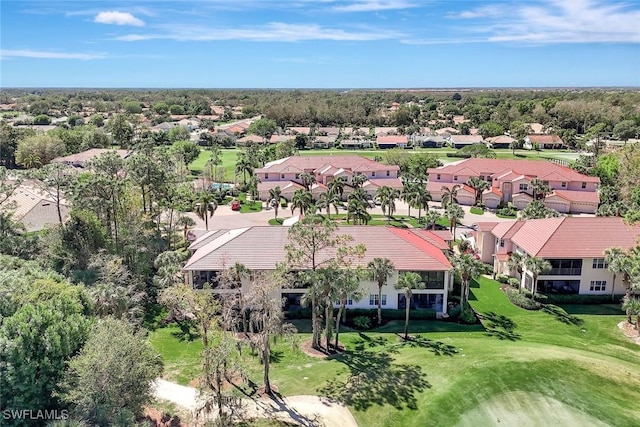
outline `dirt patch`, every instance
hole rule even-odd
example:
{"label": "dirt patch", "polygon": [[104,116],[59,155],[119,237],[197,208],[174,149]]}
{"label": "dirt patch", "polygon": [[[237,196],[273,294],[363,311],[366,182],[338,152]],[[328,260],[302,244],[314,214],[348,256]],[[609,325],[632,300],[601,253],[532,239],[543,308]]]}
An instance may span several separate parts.
{"label": "dirt patch", "polygon": [[[223,383],[223,390],[230,390],[235,386],[239,386],[244,383],[244,379],[240,372],[231,372],[231,377]],[[194,388],[199,388],[200,384],[200,378],[195,378],[190,381],[188,385]]]}
{"label": "dirt patch", "polygon": [[156,427],[187,427],[188,425],[182,422],[182,421],[178,415],[174,415],[172,416],[155,408],[151,407],[145,407],[143,414],[145,421],[147,421],[152,425]]}
{"label": "dirt patch", "polygon": [[636,344],[640,345],[640,331],[636,330],[634,325],[629,323],[625,320],[618,324],[618,328],[622,331],[624,335]]}
{"label": "dirt patch", "polygon": [[577,409],[573,408],[562,402],[553,398],[539,394],[518,391],[498,395],[482,403],[470,411],[466,412],[461,418],[458,427],[469,427],[484,426],[488,427],[509,426],[527,427],[550,426],[577,427],[589,426],[596,427],[609,427],[608,425],[589,415],[583,413]]}
{"label": "dirt patch", "polygon": [[337,354],[344,352],[345,348],[343,344],[339,342],[337,352],[333,345],[328,353],[324,348],[320,350],[314,349],[312,346],[312,340],[309,340],[302,343],[299,347],[302,352],[309,356],[319,358],[325,358]]}

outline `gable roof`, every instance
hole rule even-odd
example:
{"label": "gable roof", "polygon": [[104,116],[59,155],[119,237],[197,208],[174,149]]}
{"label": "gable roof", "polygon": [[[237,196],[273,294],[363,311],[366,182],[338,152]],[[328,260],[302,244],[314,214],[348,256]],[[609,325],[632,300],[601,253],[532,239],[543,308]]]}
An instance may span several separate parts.
{"label": "gable roof", "polygon": [[[284,261],[286,256],[285,245],[289,243],[288,238],[289,227],[256,226],[247,228],[226,231],[226,232],[197,250],[184,267],[184,271],[201,270],[218,270],[242,262],[249,270],[273,270],[276,264]],[[403,230],[390,227],[340,226],[336,233],[342,235],[351,235],[353,239],[352,244],[364,244],[367,249],[363,258],[357,260],[356,264],[366,267],[367,263],[377,257],[391,259],[397,270],[436,271],[447,271],[451,269],[451,264],[441,250],[419,235],[420,230]],[[320,256],[328,257],[332,254],[326,253]]]}
{"label": "gable roof", "polygon": [[453,143],[481,143],[484,141],[482,136],[480,135],[451,135],[450,140]]}
{"label": "gable roof", "polygon": [[205,245],[229,230],[219,229],[221,230],[211,230],[200,236],[193,241],[190,245],[188,249],[194,251]]}
{"label": "gable roof", "polygon": [[63,163],[75,166],[83,167],[84,164],[105,153],[112,152],[124,159],[128,157],[132,152],[132,151],[120,149],[107,149],[93,148],[88,150],[78,153],[66,156],[58,157],[52,160],[52,162],[59,163]]}
{"label": "gable roof", "polygon": [[543,144],[563,144],[563,140],[559,136],[554,134],[550,135],[544,134],[532,134],[527,136],[530,142],[534,143]]}
{"label": "gable roof", "polygon": [[395,143],[393,144],[407,143],[408,139],[406,135],[384,135],[382,136],[378,136],[375,141],[379,144],[384,144]]}
{"label": "gable roof", "polygon": [[626,224],[620,217],[561,217],[525,221],[519,230],[512,236],[512,241],[526,251],[529,255],[545,258],[579,258],[602,257],[605,250],[611,247],[619,247],[626,249],[634,246],[640,236],[640,224],[633,226]]}
{"label": "gable roof", "polygon": [[466,167],[475,172],[477,176],[489,174],[493,175],[500,172],[510,170],[515,173],[540,178],[555,173],[564,177],[569,181],[588,182],[600,182],[599,177],[593,177],[581,174],[574,170],[549,161],[539,160],[470,158],[454,163],[449,164],[438,168],[429,168],[428,173],[436,173],[455,174]]}
{"label": "gable roof", "polygon": [[394,165],[385,165],[364,157],[352,155],[353,156],[346,155],[344,156],[293,156],[273,161],[268,163],[262,168],[254,170],[257,173],[267,173],[274,172],[278,173],[290,166],[307,171],[314,171],[324,166],[329,165],[347,170],[356,171],[398,171],[400,166]]}

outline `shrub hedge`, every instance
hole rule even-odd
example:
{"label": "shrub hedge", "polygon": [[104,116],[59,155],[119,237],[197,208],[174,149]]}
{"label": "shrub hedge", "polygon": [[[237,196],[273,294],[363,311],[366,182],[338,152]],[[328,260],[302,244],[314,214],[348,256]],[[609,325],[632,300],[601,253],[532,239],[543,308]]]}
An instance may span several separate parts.
{"label": "shrub hedge", "polygon": [[[412,309],[410,312],[411,319],[416,320],[431,320],[436,319],[436,311],[431,309]],[[357,317],[377,317],[377,309],[347,309],[346,314],[347,320],[354,319]],[[299,308],[285,312],[286,317],[290,319],[311,319],[311,308]],[[382,317],[387,320],[405,320],[405,309],[382,309]]]}
{"label": "shrub hedge", "polygon": [[623,294],[615,295],[612,300],[611,295],[589,295],[567,294],[537,294],[535,299],[540,299],[545,298],[545,303],[553,304],[557,305],[570,304],[616,304],[620,302],[624,296]]}
{"label": "shrub hedge", "polygon": [[533,300],[524,293],[520,293],[516,290],[509,287],[503,287],[504,292],[511,303],[525,309],[530,310],[539,310],[544,306],[537,300]]}

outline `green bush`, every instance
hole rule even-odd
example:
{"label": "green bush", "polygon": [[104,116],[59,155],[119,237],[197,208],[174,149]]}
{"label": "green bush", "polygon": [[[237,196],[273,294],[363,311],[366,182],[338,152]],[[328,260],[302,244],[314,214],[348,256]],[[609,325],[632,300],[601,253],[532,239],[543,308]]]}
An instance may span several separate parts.
{"label": "green bush", "polygon": [[520,280],[516,279],[517,278],[510,277],[508,280],[508,284],[514,288],[517,289],[520,287]]}
{"label": "green bush", "polygon": [[369,329],[371,326],[371,318],[367,316],[358,316],[353,319],[354,324],[357,329]]}
{"label": "green bush", "polygon": [[528,310],[540,310],[543,306],[541,303],[528,297],[527,297],[526,293],[519,293],[518,291],[511,288],[504,288],[504,291],[508,299],[515,305]]}
{"label": "green bush", "polygon": [[450,318],[455,319],[459,318],[461,313],[461,306],[459,305],[455,305],[448,310],[448,313]]}
{"label": "green bush", "polygon": [[514,207],[510,206],[506,207],[504,207],[497,209],[496,213],[498,216],[509,217],[513,217],[517,216],[517,211]]}
{"label": "green bush", "polygon": [[470,307],[468,303],[465,303],[465,308],[461,311],[460,316],[460,322],[466,324],[473,324],[477,323],[478,320],[476,314],[472,308]]}
{"label": "green bush", "polygon": [[503,284],[507,284],[509,279],[509,276],[505,275],[498,275],[496,279],[499,283]]}
{"label": "green bush", "polygon": [[589,295],[567,294],[537,294],[536,297],[537,300],[544,298],[546,303],[558,305],[571,304],[604,304],[619,303],[625,295],[622,294],[614,295],[612,300],[612,295]]}
{"label": "green bush", "polygon": [[[377,317],[377,309],[347,309],[346,313],[347,319],[354,319],[363,316],[374,318],[372,317]],[[411,319],[422,320],[431,320],[436,318],[436,314],[435,310],[427,309],[413,309],[410,311]],[[389,320],[405,320],[405,309],[383,309],[382,314],[383,318]]]}

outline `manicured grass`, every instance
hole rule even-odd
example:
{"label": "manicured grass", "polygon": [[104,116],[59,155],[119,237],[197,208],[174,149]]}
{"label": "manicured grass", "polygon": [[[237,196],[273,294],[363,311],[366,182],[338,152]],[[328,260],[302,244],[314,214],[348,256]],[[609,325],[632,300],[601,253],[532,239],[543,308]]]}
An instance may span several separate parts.
{"label": "manicured grass", "polygon": [[283,222],[286,218],[282,218],[278,217],[279,218],[272,218],[268,220],[268,224],[271,225],[277,226],[281,226]]}
{"label": "manicured grass", "polygon": [[482,215],[484,214],[484,210],[483,209],[479,207],[474,206],[470,208],[470,213],[477,215]]}
{"label": "manicured grass", "polygon": [[[360,425],[391,426],[460,425],[504,425],[493,419],[494,424],[487,424],[486,413],[492,410],[475,411],[483,405],[517,405],[511,409],[524,424],[534,425],[545,408],[512,399],[515,394],[557,401],[559,405],[584,414],[612,426],[636,426],[640,415],[636,402],[640,397],[640,348],[624,337],[616,326],[625,316],[616,306],[565,306],[566,311],[582,320],[582,325],[566,324],[550,313],[526,311],[511,304],[500,290],[500,283],[480,277],[472,286],[470,298],[472,307],[483,316],[483,325],[468,326],[438,321],[411,321],[410,332],[417,340],[408,344],[399,340],[397,333],[403,331],[404,321],[392,321],[380,328],[365,332],[344,331],[339,338],[348,350],[343,354],[326,358],[312,358],[294,349],[282,339],[274,347],[274,362],[271,367],[272,380],[284,395],[318,394],[340,399],[349,406]],[[167,377],[185,384],[198,372],[198,342],[180,341],[177,327],[166,327],[150,333],[151,342],[163,356]],[[255,356],[249,355],[245,366],[255,382],[260,383],[260,366]],[[310,339],[308,321],[301,320],[295,322],[304,332],[297,335],[299,343]],[[578,426],[578,418],[568,418],[561,425]]]}
{"label": "manicured grass", "polygon": [[513,219],[517,218],[517,215],[512,215],[514,216],[508,215],[504,215],[496,213],[496,217],[501,218]]}

